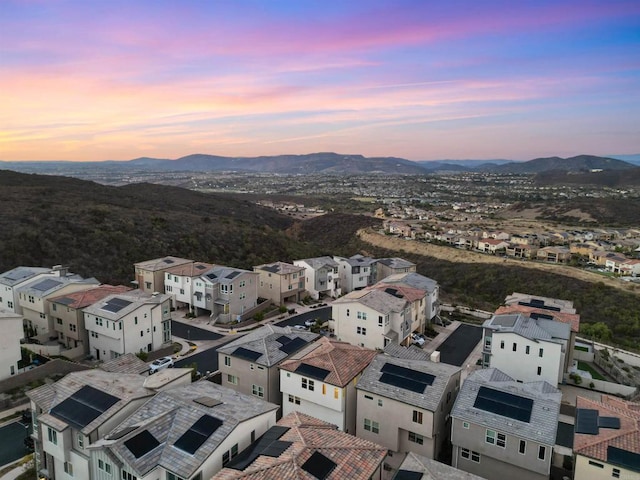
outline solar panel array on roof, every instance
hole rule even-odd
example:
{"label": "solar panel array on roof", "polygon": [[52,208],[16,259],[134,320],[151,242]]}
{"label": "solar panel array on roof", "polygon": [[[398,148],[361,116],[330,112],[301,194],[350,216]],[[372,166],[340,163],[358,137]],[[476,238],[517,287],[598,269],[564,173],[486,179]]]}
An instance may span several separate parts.
{"label": "solar panel array on roof", "polygon": [[383,291],[385,291],[385,293],[389,294],[397,298],[404,298],[402,294],[397,291],[399,290],[392,288],[387,288]]}
{"label": "solar panel array on roof", "polygon": [[232,279],[239,275],[242,272],[234,271],[230,273],[224,278],[231,279]]}
{"label": "solar panel array on roof", "polygon": [[133,303],[131,301],[116,297],[114,297],[106,302],[100,309],[114,313],[116,313]]}
{"label": "solar panel array on roof", "polygon": [[610,463],[621,466],[636,472],[640,472],[640,454],[628,451],[609,445],[607,448],[607,461]]}
{"label": "solar panel array on roof", "polygon": [[399,470],[393,478],[393,480],[421,480],[423,475],[423,473],[422,472],[418,472],[406,470]]}
{"label": "solar panel array on roof", "polygon": [[307,377],[308,377],[323,381],[330,373],[330,371],[322,368],[307,364],[302,363],[296,368],[295,372]]}
{"label": "solar panel array on roof", "polygon": [[558,307],[547,305],[545,305],[544,301],[537,299],[531,299],[531,301],[529,302],[522,301],[518,302],[519,305],[524,306],[529,306],[535,308],[543,309],[553,311],[558,311],[562,310]]}
{"label": "solar panel array on roof", "polygon": [[283,335],[277,338],[276,337],[276,341],[284,345],[290,342],[293,339],[287,336]]}
{"label": "solar panel array on roof", "polygon": [[167,264],[172,264],[175,262],[171,259],[163,259],[163,262]]}
{"label": "solar panel array on roof", "polygon": [[147,430],[145,430],[124,442],[124,444],[135,457],[135,458],[139,458],[145,455],[157,447],[161,443]]}
{"label": "solar panel array on roof", "polygon": [[261,437],[228,463],[226,467],[241,471],[245,469],[250,465],[261,455],[266,455],[276,457],[285,451],[292,443],[278,440],[290,429],[288,427],[278,426],[277,425],[272,427]]}
{"label": "solar panel array on roof", "polygon": [[427,385],[432,385],[435,379],[434,375],[414,370],[404,367],[390,363],[385,363],[381,370],[381,372],[390,374],[414,380]]}
{"label": "solar panel array on roof", "polygon": [[617,417],[605,417],[599,416],[598,419],[598,428],[620,429],[621,424],[620,423],[620,419]]}
{"label": "solar panel array on roof", "polygon": [[216,279],[217,277],[217,275],[213,273],[208,273],[210,274],[206,274],[206,278],[207,277],[212,280]]}
{"label": "solar panel array on roof", "polygon": [[302,466],[301,468],[319,480],[324,480],[335,468],[337,464],[325,456],[316,450]]}
{"label": "solar panel array on roof", "polygon": [[387,373],[383,373],[379,380],[382,383],[400,388],[411,391],[417,393],[423,393],[427,386],[426,384],[407,378],[402,377]]}
{"label": "solar panel array on roof", "polygon": [[52,408],[50,413],[55,417],[60,419],[77,428],[82,429],[120,400],[118,398],[87,385],[83,387],[61,403]]}
{"label": "solar panel array on roof", "polygon": [[209,415],[203,415],[179,438],[178,438],[174,444],[175,447],[185,452],[193,455],[206,441],[223,423],[223,421]]}
{"label": "solar panel array on roof", "polygon": [[517,420],[529,423],[530,422],[533,403],[532,399],[496,390],[483,386],[479,390],[473,407],[489,412]]}
{"label": "solar panel array on roof", "polygon": [[599,431],[598,423],[599,413],[596,409],[577,409],[576,412],[575,433],[582,434],[597,435]]}
{"label": "solar panel array on roof", "polygon": [[232,355],[245,360],[253,362],[257,360],[263,353],[253,351],[242,347],[238,347],[232,354]]}
{"label": "solar panel array on roof", "polygon": [[52,279],[46,279],[39,282],[32,286],[33,290],[43,291],[41,292],[47,291],[62,284],[62,282]]}
{"label": "solar panel array on roof", "polygon": [[278,349],[280,350],[288,355],[298,350],[308,343],[307,341],[299,337],[297,337],[282,346]]}
{"label": "solar panel array on roof", "polygon": [[195,268],[199,270],[203,270],[206,269],[206,266],[202,265],[196,265]]}
{"label": "solar panel array on roof", "polygon": [[535,319],[554,320],[554,317],[551,315],[544,314],[536,312],[532,312],[529,316],[531,317],[529,318]]}

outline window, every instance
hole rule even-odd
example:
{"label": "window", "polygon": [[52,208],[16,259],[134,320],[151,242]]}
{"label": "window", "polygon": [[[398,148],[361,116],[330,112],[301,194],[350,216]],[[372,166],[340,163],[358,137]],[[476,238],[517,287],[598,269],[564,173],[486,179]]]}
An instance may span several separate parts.
{"label": "window", "polygon": [[78,448],[83,449],[84,449],[84,437],[82,433],[79,433],[77,436],[77,440]]}
{"label": "window", "polygon": [[495,444],[496,438],[496,432],[492,430],[487,429],[486,432],[486,437],[485,439],[486,443],[493,444]]}
{"label": "window", "polygon": [[538,457],[538,459],[543,460],[545,460],[546,452],[546,447],[544,446],[539,446]]}
{"label": "window", "polygon": [[373,400],[373,397],[369,395],[366,395],[365,393],[364,398],[369,400]]}
{"label": "window", "polygon": [[468,422],[463,422],[463,428],[465,429],[469,429],[470,425]]}
{"label": "window", "polygon": [[501,341],[500,346],[501,349],[504,349],[505,345],[505,342],[503,341]]}
{"label": "window", "polygon": [[377,434],[379,433],[379,423],[366,418],[364,420],[364,428],[366,431],[370,431]]}
{"label": "window", "polygon": [[604,467],[604,465],[600,463],[593,461],[589,460],[589,465],[592,466],[603,469]]}
{"label": "window", "polygon": [[57,445],[57,432],[50,427],[48,427],[48,441],[55,445]]}
{"label": "window", "polygon": [[137,477],[126,471],[122,470],[122,476],[121,474],[122,480],[138,480]]}
{"label": "window", "polygon": [[539,357],[543,357],[543,348],[540,348],[539,351]]}
{"label": "window", "polygon": [[234,375],[229,374],[228,373],[227,378],[228,383],[235,385],[239,384],[238,383],[238,377]]}
{"label": "window", "polygon": [[350,314],[350,310],[348,309],[346,309],[346,316],[348,317]]}
{"label": "window", "polygon": [[421,435],[417,434],[413,432],[408,432],[408,440],[412,442],[416,443],[420,445],[423,445],[424,441],[424,437]]}
{"label": "window", "polygon": [[313,380],[302,378],[302,382],[301,385],[303,389],[307,389],[310,391],[314,391],[314,389],[315,385]]}
{"label": "window", "polygon": [[526,441],[524,440],[520,440],[519,445],[519,453],[521,454],[525,454],[526,452]]}
{"label": "window", "polygon": [[506,435],[501,433],[497,433],[497,440],[496,442],[497,446],[504,448],[506,448]]}
{"label": "window", "polygon": [[479,453],[474,451],[470,451],[470,450],[465,448],[461,448],[461,457],[466,459],[470,459],[475,462],[478,463],[480,462],[480,455]]}
{"label": "window", "polygon": [[69,476],[73,476],[73,466],[72,464],[68,462],[64,462],[64,472],[68,474]]}
{"label": "window", "polygon": [[223,453],[222,458],[222,463],[224,467],[230,460],[230,455],[229,451],[227,451]]}
{"label": "window", "polygon": [[334,399],[339,399],[339,394],[340,390],[338,388],[334,388]]}
{"label": "window", "polygon": [[301,401],[299,397],[291,395],[288,395],[288,401],[297,405],[301,405]]}
{"label": "window", "polygon": [[514,353],[515,352],[517,351],[517,343],[514,342],[513,345],[512,349]]}
{"label": "window", "polygon": [[540,376],[542,371],[542,369],[539,365],[537,368],[537,375]]}
{"label": "window", "polygon": [[527,355],[530,354],[530,346],[527,345],[525,348],[525,352]]}
{"label": "window", "polygon": [[102,460],[99,459],[98,462],[98,469],[105,471],[106,473],[110,475],[111,473],[111,464],[107,463]]}
{"label": "window", "polygon": [[245,281],[241,281],[239,284],[239,286],[240,288],[245,287],[246,283]]}
{"label": "window", "polygon": [[620,478],[620,469],[614,468],[613,467],[612,473],[612,477],[615,478]]}
{"label": "window", "polygon": [[377,403],[379,407],[382,407],[383,405],[383,401],[382,399],[378,399]]}
{"label": "window", "polygon": [[423,422],[423,412],[415,410],[413,410],[413,422],[415,423],[422,424]]}
{"label": "window", "polygon": [[480,455],[478,452],[472,451],[471,452],[471,460],[477,463],[481,462],[480,461]]}
{"label": "window", "polygon": [[224,365],[230,367],[231,365],[231,357],[227,356],[225,356],[224,359]]}
{"label": "window", "polygon": [[358,311],[357,314],[357,318],[360,319],[365,320],[367,319],[367,315],[366,312],[362,312]]}
{"label": "window", "polygon": [[261,398],[265,397],[264,396],[264,389],[262,386],[254,385],[256,384],[252,385],[252,394]]}
{"label": "window", "polygon": [[380,316],[378,318],[378,324],[379,326],[383,326],[383,318],[384,317]]}
{"label": "window", "polygon": [[359,327],[358,325],[357,330],[357,334],[366,335],[366,327]]}
{"label": "window", "polygon": [[62,319],[61,318],[57,318],[56,320],[58,325],[62,325],[63,323]]}

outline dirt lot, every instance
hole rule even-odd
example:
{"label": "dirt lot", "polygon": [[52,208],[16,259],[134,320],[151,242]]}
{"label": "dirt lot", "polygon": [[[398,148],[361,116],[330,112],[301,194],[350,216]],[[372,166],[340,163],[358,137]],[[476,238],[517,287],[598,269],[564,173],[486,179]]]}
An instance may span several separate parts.
{"label": "dirt lot", "polygon": [[612,277],[608,277],[576,268],[563,265],[551,264],[498,257],[482,253],[402,239],[397,237],[389,236],[368,230],[359,230],[358,235],[363,241],[378,247],[401,252],[403,251],[420,255],[428,256],[453,262],[464,263],[491,263],[511,264],[519,267],[535,269],[567,276],[581,280],[595,283],[600,282],[621,290],[640,294],[640,286],[624,282]]}

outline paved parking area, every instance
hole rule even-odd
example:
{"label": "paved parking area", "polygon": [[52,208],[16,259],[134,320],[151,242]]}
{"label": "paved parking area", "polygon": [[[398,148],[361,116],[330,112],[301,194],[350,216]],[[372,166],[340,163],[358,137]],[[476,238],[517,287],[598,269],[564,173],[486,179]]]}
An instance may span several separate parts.
{"label": "paved parking area", "polygon": [[0,466],[3,466],[19,459],[28,453],[23,442],[29,431],[26,425],[18,421],[14,421],[0,428]]}
{"label": "paved parking area", "polygon": [[440,362],[461,367],[480,341],[482,337],[482,328],[477,326],[466,324],[460,324],[456,330],[436,349],[440,352]]}

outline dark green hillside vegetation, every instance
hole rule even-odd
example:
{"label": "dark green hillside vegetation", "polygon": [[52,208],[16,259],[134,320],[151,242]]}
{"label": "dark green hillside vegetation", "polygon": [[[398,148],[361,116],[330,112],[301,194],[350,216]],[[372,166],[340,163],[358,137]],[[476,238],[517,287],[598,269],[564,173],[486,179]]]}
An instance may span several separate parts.
{"label": "dark green hillside vegetation", "polygon": [[178,188],[148,184],[141,184],[112,187],[65,177],[30,175],[0,170],[0,221],[4,234],[0,239],[0,271],[6,271],[18,265],[50,266],[56,264],[69,265],[72,271],[87,276],[94,276],[103,282],[128,283],[133,277],[133,263],[166,255],[172,255],[244,268],[274,260],[284,260],[315,255],[316,251],[312,245],[292,240],[284,231],[294,223],[291,219],[248,202],[215,195],[202,194]]}
{"label": "dark green hillside vegetation", "polygon": [[[517,212],[524,209],[537,208],[540,212],[537,219],[574,225],[579,224],[594,227],[605,225],[613,227],[634,227],[640,224],[640,198],[587,198],[581,197],[553,203],[529,202],[521,202],[512,206],[510,210]],[[589,215],[590,220],[581,220],[571,213],[579,211]]]}

